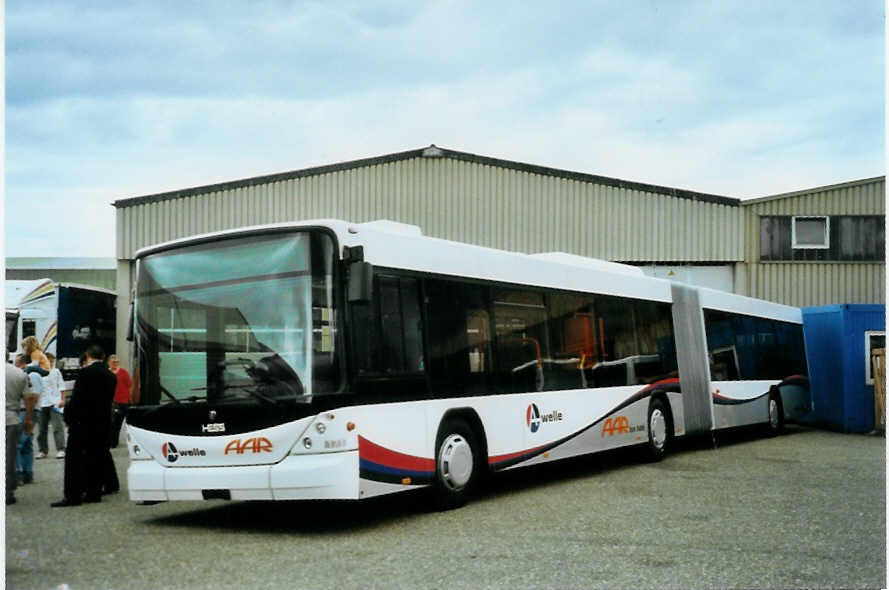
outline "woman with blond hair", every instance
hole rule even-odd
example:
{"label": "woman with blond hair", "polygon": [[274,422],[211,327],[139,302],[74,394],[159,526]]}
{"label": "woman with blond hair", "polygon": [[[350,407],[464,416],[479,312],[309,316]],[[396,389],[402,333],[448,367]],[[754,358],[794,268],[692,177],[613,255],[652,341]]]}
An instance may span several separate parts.
{"label": "woman with blond hair", "polygon": [[[50,361],[44,353],[36,337],[32,335],[23,339],[22,344],[23,353],[29,361],[28,364],[31,367],[38,367],[43,370],[38,372],[43,376],[48,375],[52,367]],[[26,366],[26,372],[30,372],[28,369]]]}

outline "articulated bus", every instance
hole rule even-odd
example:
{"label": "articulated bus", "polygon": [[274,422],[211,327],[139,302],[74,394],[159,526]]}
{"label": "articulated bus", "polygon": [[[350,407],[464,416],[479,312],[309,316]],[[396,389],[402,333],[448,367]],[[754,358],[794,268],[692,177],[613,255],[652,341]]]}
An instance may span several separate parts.
{"label": "articulated bus", "polygon": [[644,276],[638,268],[561,253],[521,254],[426,237],[418,227],[383,220],[357,224],[336,220],[321,220],[238,229],[165,243],[138,252],[132,322],[138,398],[128,413],[129,493],[132,501],[223,499],[242,500],[359,499],[427,487],[439,508],[461,506],[486,474],[637,444],[654,460],[661,458],[676,438],[754,424],[775,432],[811,410],[800,309]]}

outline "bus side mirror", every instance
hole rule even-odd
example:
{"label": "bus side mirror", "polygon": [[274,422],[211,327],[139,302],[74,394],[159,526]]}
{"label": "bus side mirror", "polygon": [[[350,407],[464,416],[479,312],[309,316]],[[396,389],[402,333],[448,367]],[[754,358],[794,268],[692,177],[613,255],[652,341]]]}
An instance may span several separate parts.
{"label": "bus side mirror", "polygon": [[348,267],[348,300],[350,303],[355,302],[370,302],[372,298],[373,270],[373,266],[370,262],[351,262]]}
{"label": "bus side mirror", "polygon": [[126,338],[127,341],[132,342],[134,341],[134,303],[131,301],[129,304],[129,309],[127,329]]}

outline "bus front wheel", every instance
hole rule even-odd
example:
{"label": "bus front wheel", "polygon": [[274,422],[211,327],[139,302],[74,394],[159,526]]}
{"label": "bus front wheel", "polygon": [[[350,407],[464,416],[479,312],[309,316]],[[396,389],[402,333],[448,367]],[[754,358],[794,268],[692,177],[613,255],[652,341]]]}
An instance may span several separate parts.
{"label": "bus front wheel", "polygon": [[474,487],[479,466],[478,447],[473,431],[463,419],[454,418],[446,421],[439,430],[436,447],[434,494],[435,504],[438,509],[445,510],[455,508],[465,504]]}

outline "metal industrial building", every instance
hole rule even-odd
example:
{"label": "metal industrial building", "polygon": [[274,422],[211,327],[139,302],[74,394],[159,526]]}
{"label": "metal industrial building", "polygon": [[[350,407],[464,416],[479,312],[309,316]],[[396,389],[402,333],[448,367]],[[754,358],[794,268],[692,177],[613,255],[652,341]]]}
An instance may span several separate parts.
{"label": "metal industrial building", "polygon": [[[886,287],[885,264],[885,177],[872,178],[743,201],[745,216],[745,253],[740,274],[746,277],[746,288],[737,292],[800,307],[841,303],[884,303]],[[801,220],[822,225],[824,243],[802,245],[794,244],[793,228]]]}
{"label": "metal industrial building", "polygon": [[57,283],[74,283],[115,290],[116,284],[117,267],[115,258],[96,257],[90,258],[60,257],[10,257],[5,259],[5,280],[33,280],[47,278]]}
{"label": "metal industrial building", "polygon": [[[743,202],[738,199],[538,166],[432,147],[337,164],[115,201],[117,212],[116,250],[117,254],[118,326],[126,325],[135,252],[142,247],[187,236],[243,226],[315,218],[338,218],[358,222],[384,218],[420,226],[426,235],[527,253],[559,251],[639,265],[649,273],[796,305],[810,305],[838,302],[883,302],[885,276],[881,245],[880,260],[829,260],[830,255],[801,260],[791,255],[789,260],[761,255],[760,233],[783,223],[780,216],[880,216],[879,235],[884,236],[884,177]],[[128,350],[122,329],[118,331],[118,352]]]}

